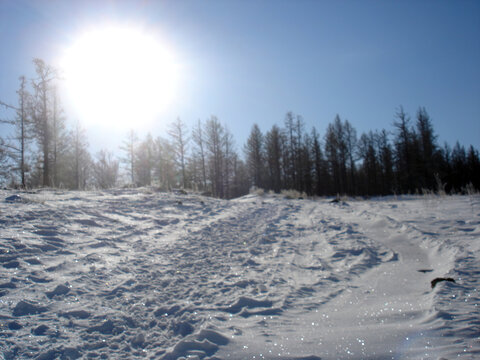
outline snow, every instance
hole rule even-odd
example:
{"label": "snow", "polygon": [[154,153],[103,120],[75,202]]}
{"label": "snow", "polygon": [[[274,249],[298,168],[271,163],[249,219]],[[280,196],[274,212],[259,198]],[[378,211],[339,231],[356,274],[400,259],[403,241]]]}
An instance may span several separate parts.
{"label": "snow", "polygon": [[[150,189],[122,189],[118,190],[82,192],[48,190],[26,191],[0,190],[0,358],[75,359],[86,358],[215,359],[472,359],[480,357],[480,321],[479,305],[480,196],[404,196],[333,203],[326,199],[310,200],[289,200],[273,195],[251,195],[229,201],[191,195],[160,193]],[[439,281],[432,290],[431,281],[437,278],[451,278],[456,281]]]}

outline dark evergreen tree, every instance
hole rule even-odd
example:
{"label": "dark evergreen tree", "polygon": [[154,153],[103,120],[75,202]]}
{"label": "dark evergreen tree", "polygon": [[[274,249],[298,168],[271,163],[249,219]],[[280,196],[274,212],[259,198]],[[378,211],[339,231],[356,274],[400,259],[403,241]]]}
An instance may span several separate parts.
{"label": "dark evergreen tree", "polygon": [[469,184],[471,183],[476,190],[480,190],[480,161],[479,152],[471,145],[468,150],[467,157],[468,178],[467,180]]}
{"label": "dark evergreen tree", "polygon": [[391,145],[388,139],[388,133],[384,129],[378,134],[377,141],[377,149],[379,160],[380,171],[381,181],[381,190],[380,194],[384,195],[391,194],[395,188],[394,183],[393,160],[393,150]]}
{"label": "dark evergreen tree", "polygon": [[334,122],[328,125],[325,137],[325,152],[330,174],[331,174],[333,183],[333,190],[335,194],[346,194],[348,190],[347,187],[347,170],[348,148],[345,139],[346,138],[345,133],[344,126],[338,114],[335,116]]}
{"label": "dark evergreen tree", "polygon": [[348,164],[348,176],[346,180],[347,184],[347,192],[350,194],[356,194],[357,192],[355,177],[356,177],[355,158],[357,143],[357,137],[355,128],[354,128],[347,119],[343,125],[345,149],[346,153],[346,157]]}
{"label": "dark evergreen tree", "polygon": [[329,194],[330,192],[329,176],[320,141],[319,135],[314,127],[312,130],[312,150],[313,172],[313,183],[314,193],[318,196],[323,196]]}
{"label": "dark evergreen tree", "polygon": [[266,188],[275,192],[279,193],[282,188],[283,183],[282,180],[282,139],[281,130],[274,124],[271,129],[265,136],[265,147],[268,179],[266,183]]}
{"label": "dark evergreen tree", "polygon": [[401,105],[395,115],[397,120],[393,124],[396,129],[395,146],[395,165],[396,175],[398,182],[398,191],[402,193],[413,192],[416,190],[414,179],[415,170],[416,166],[414,149],[415,145],[415,134],[410,126],[410,118],[404,111]]}
{"label": "dark evergreen tree", "polygon": [[362,134],[359,141],[358,150],[359,155],[362,160],[363,188],[363,193],[370,196],[379,194],[379,164],[377,160],[376,143],[376,139],[374,133],[370,131],[368,134]]}
{"label": "dark evergreen tree", "polygon": [[454,191],[459,192],[467,185],[467,181],[468,177],[467,172],[468,172],[466,151],[464,147],[457,141],[452,151],[451,157],[452,177],[451,175],[452,182],[452,186]]}
{"label": "dark evergreen tree", "polygon": [[421,186],[432,190],[435,186],[435,175],[438,171],[435,162],[435,158],[437,151],[436,136],[434,133],[432,122],[425,108],[424,107],[420,107],[417,112],[417,120],[416,125],[418,134],[419,146],[419,152],[418,156],[419,160],[419,170],[418,175],[420,179]]}
{"label": "dark evergreen tree", "polygon": [[247,165],[252,185],[258,188],[264,188],[265,166],[264,143],[264,138],[262,133],[260,129],[257,124],[253,124],[252,128],[244,150],[246,158]]}

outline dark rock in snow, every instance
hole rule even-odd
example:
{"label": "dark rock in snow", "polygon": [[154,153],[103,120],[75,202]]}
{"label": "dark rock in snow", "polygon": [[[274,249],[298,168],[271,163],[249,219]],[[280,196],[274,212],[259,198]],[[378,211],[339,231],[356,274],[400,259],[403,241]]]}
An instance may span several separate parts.
{"label": "dark rock in snow", "polygon": [[48,308],[43,306],[37,305],[31,302],[23,301],[23,300],[18,303],[17,304],[13,310],[13,314],[14,316],[18,316],[33,315],[45,312],[49,309]]}
{"label": "dark rock in snow", "polygon": [[445,281],[450,282],[456,283],[454,282],[456,281],[452,278],[435,278],[435,279],[431,281],[431,288],[433,289],[436,285],[437,283]]}
{"label": "dark rock in snow", "polygon": [[5,202],[8,203],[13,203],[24,202],[23,198],[17,194],[15,194],[10,196],[6,198],[5,197]]}
{"label": "dark rock in snow", "polygon": [[419,271],[417,272],[426,273],[431,272],[434,270],[432,269],[421,269],[416,271]]}

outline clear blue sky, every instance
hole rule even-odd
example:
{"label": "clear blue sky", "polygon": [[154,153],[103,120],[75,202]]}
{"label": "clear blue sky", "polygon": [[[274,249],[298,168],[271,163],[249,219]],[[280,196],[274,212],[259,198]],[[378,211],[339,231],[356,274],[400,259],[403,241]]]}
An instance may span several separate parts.
{"label": "clear blue sky", "polygon": [[[165,125],[180,116],[188,125],[215,114],[233,133],[240,151],[253,123],[258,123],[265,133],[274,123],[282,125],[287,110],[302,115],[308,128],[315,125],[322,135],[337,113],[355,126],[358,132],[385,128],[391,130],[396,108],[400,105],[414,118],[418,106],[425,106],[431,117],[440,142],[471,144],[480,150],[480,1],[441,0],[385,1],[281,1],[226,0],[210,1],[84,1],[0,0],[0,100],[15,103],[19,75],[33,76],[32,58],[39,57],[54,65],[62,51],[82,28],[111,21],[123,23],[140,24],[161,34],[172,46],[183,70],[181,86],[177,97],[151,130],[153,135],[165,136]],[[93,151],[104,146],[116,151],[124,136],[112,130],[111,136],[96,134],[90,129],[89,136]],[[77,114],[67,112],[69,120],[77,119]]]}

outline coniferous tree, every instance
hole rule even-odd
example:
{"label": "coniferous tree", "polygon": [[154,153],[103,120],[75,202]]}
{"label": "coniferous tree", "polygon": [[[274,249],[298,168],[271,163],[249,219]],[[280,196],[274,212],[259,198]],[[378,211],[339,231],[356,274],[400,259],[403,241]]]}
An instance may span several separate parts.
{"label": "coniferous tree", "polygon": [[468,178],[468,182],[472,184],[476,190],[480,190],[480,159],[479,152],[471,145],[468,150],[467,156]]}
{"label": "coniferous tree", "polygon": [[455,191],[461,191],[464,186],[467,185],[467,158],[466,151],[463,145],[462,145],[457,141],[452,151],[451,158],[453,189]]}
{"label": "coniferous tree", "polygon": [[357,143],[357,136],[355,128],[351,124],[347,119],[343,124],[344,134],[344,141],[345,145],[346,157],[348,164],[348,172],[349,174],[346,180],[347,184],[347,189],[348,193],[352,194],[356,194],[357,191],[355,178],[356,174],[355,162],[355,158]]}
{"label": "coniferous tree", "polygon": [[400,193],[415,192],[414,176],[415,162],[414,152],[415,142],[415,135],[413,131],[410,127],[410,118],[404,111],[402,106],[400,106],[395,116],[397,120],[393,123],[397,133],[395,139],[395,165]]}
{"label": "coniferous tree", "polygon": [[313,144],[312,142],[313,169],[313,173],[314,191],[317,196],[321,196],[326,195],[330,193],[328,172],[321,145],[318,132],[314,127],[312,130],[312,136]]}
{"label": "coniferous tree", "polygon": [[304,142],[303,144],[304,136],[304,125],[303,118],[299,115],[297,115],[295,120],[294,127],[294,149],[293,153],[294,159],[293,163],[294,171],[294,189],[302,192],[306,191],[305,186],[305,181],[308,176],[305,172],[310,170],[308,168],[309,162],[308,155],[308,151],[305,151]]}
{"label": "coniferous tree", "polygon": [[361,159],[363,160],[362,165],[362,172],[364,179],[364,186],[363,193],[370,196],[378,194],[379,186],[378,176],[379,174],[379,164],[377,160],[377,155],[375,143],[376,143],[376,139],[374,134],[371,130],[368,134],[363,133],[360,138],[358,148],[358,152]]}
{"label": "coniferous tree", "polygon": [[299,165],[299,172],[298,172],[301,176],[300,180],[301,180],[298,190],[304,192],[309,195],[313,195],[313,158],[311,150],[312,150],[312,141],[311,137],[306,133],[302,142],[301,140],[301,145],[299,153],[300,154],[298,163]]}
{"label": "coniferous tree", "polygon": [[263,182],[264,176],[264,167],[265,159],[264,152],[264,139],[260,129],[257,124],[254,124],[251,131],[244,150],[245,154],[252,185],[258,188],[263,188],[264,184]]}
{"label": "coniferous tree", "polygon": [[431,189],[435,186],[435,176],[436,171],[435,160],[435,156],[437,151],[436,138],[431,120],[425,108],[424,107],[420,107],[417,112],[417,120],[416,124],[417,128],[419,144],[419,177],[421,177],[421,182],[422,186]]}
{"label": "coniferous tree", "polygon": [[338,114],[335,116],[334,122],[328,125],[325,137],[325,150],[330,172],[331,173],[334,185],[334,192],[337,194],[345,194],[347,191],[347,166],[346,164],[348,156],[347,145],[345,139],[345,135],[344,126]]}
{"label": "coniferous tree", "polygon": [[274,124],[271,129],[265,136],[265,146],[268,180],[266,183],[266,187],[270,190],[272,190],[279,194],[283,184],[282,179],[281,165],[282,163],[282,139],[281,130]]}
{"label": "coniferous tree", "polygon": [[296,184],[296,165],[297,153],[296,155],[297,146],[295,132],[295,116],[292,112],[288,112],[285,117],[284,123],[285,127],[284,134],[285,144],[283,156],[283,163],[285,178],[285,188],[290,189],[294,189]]}
{"label": "coniferous tree", "polygon": [[394,186],[393,159],[393,150],[389,141],[387,132],[383,129],[378,135],[377,140],[377,144],[379,160],[380,171],[381,181],[381,194],[386,195],[392,193]]}

